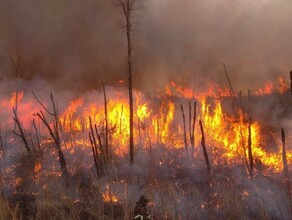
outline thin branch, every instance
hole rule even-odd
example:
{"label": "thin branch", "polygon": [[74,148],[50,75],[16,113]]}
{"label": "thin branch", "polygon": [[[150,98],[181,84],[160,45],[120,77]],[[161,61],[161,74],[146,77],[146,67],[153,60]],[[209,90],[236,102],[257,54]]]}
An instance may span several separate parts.
{"label": "thin branch", "polygon": [[37,97],[34,92],[35,91],[32,92],[34,97],[37,101],[48,114],[53,116],[54,114],[49,111],[42,103]]}
{"label": "thin branch", "polygon": [[224,70],[229,84],[232,95],[237,105],[240,106],[237,99],[233,88],[228,74],[225,64],[223,63]]}
{"label": "thin branch", "polygon": [[22,138],[21,134],[18,133],[14,131],[12,131],[13,133],[21,138]]}

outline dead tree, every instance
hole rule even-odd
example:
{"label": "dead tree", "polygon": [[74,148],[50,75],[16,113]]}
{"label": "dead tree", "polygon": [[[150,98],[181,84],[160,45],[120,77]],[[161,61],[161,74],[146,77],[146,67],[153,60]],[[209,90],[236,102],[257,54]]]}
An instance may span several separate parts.
{"label": "dead tree", "polygon": [[13,112],[14,116],[13,120],[14,120],[18,128],[19,132],[18,134],[16,131],[13,131],[13,133],[21,138],[28,153],[29,155],[31,152],[27,139],[25,135],[24,130],[20,121],[18,117],[17,112],[15,108],[13,108]]}
{"label": "dead tree", "polygon": [[292,96],[292,69],[290,72],[290,90]]}
{"label": "dead tree", "polygon": [[108,121],[108,116],[107,103],[107,99],[105,87],[102,77],[101,78],[103,91],[104,99],[104,106],[105,122],[105,152],[106,150],[105,155],[107,162],[109,159],[109,140],[108,142],[109,137],[108,132],[109,134]]}
{"label": "dead tree", "polygon": [[191,143],[192,133],[192,112],[191,101],[189,101],[189,137]]}
{"label": "dead tree", "polygon": [[133,22],[135,12],[139,9],[139,4],[140,0],[116,0],[116,6],[121,9],[123,16],[124,20],[122,25],[121,23],[121,25],[126,34],[127,42],[127,52],[128,76],[128,80],[129,100],[130,116],[129,120],[130,130],[129,144],[130,156],[130,163],[133,164],[134,162],[134,112],[133,91],[133,62],[132,64],[133,58],[132,54],[133,50],[133,45],[132,45],[134,26],[134,20]]}
{"label": "dead tree", "polygon": [[285,132],[283,128],[281,128],[281,132],[282,148],[282,156],[283,168],[283,172],[286,178],[288,179],[289,175],[288,163],[287,162],[286,151],[285,136]]}
{"label": "dead tree", "polygon": [[72,122],[72,117],[70,113],[69,115],[69,129],[70,129],[69,133],[70,137],[70,142],[72,148],[73,146],[73,131],[72,133],[73,129]]}
{"label": "dead tree", "polygon": [[253,160],[252,147],[252,140],[251,135],[252,137],[251,130],[251,119],[249,119],[248,130],[248,150],[249,166],[249,172],[251,177],[253,177],[253,172],[254,164]]}
{"label": "dead tree", "polygon": [[287,161],[286,152],[286,145],[285,136],[285,132],[283,128],[281,128],[281,132],[282,148],[282,156],[283,168],[283,172],[285,179],[285,180],[287,187],[288,194],[289,196],[290,210],[292,213],[292,205],[291,190],[291,186],[289,174],[289,170]]}
{"label": "dead tree", "polygon": [[122,133],[122,129],[123,115],[123,103],[121,107],[120,121],[120,126],[119,124],[120,130],[119,128],[120,132],[120,136]]}
{"label": "dead tree", "polygon": [[161,144],[160,143],[160,126],[159,121],[159,117],[158,115],[156,119],[157,129],[157,145]]}
{"label": "dead tree", "polygon": [[187,140],[186,127],[185,116],[183,106],[181,103],[181,109],[183,120],[183,125],[184,131],[183,129],[184,133],[184,141],[186,153],[188,153],[188,147]]}
{"label": "dead tree", "polygon": [[0,126],[0,148],[1,154],[4,158],[5,157],[4,144],[2,136],[2,130]]}
{"label": "dead tree", "polygon": [[191,147],[192,152],[192,156],[194,156],[194,152],[195,138],[195,131],[196,115],[196,104],[198,103],[194,102],[194,108],[193,119],[192,116],[192,111],[191,102],[189,102],[189,131]]}
{"label": "dead tree", "polygon": [[210,173],[211,171],[211,166],[210,164],[208,155],[205,143],[205,138],[203,126],[201,120],[199,120],[199,123],[201,131],[202,139],[201,137],[201,142],[202,146],[205,159],[207,168],[207,172]]}
{"label": "dead tree", "polygon": [[33,92],[33,94],[35,98],[42,107],[49,115],[53,116],[53,125],[50,125],[50,124],[47,120],[42,110],[37,115],[47,128],[50,134],[54,141],[56,149],[57,149],[58,153],[59,159],[62,175],[65,178],[67,186],[69,183],[69,175],[67,169],[67,165],[62,149],[60,135],[60,128],[58,112],[54,99],[52,94],[50,94],[51,101],[52,103],[53,111],[51,112],[44,106],[36,96]]}
{"label": "dead tree", "polygon": [[[92,148],[93,156],[95,164],[97,175],[99,177],[101,177],[103,174],[103,167],[101,159],[100,161],[99,153],[97,147],[97,143],[94,132],[94,129],[93,129],[91,117],[89,117],[90,126],[89,137]],[[98,134],[97,132],[97,136],[99,136]]]}
{"label": "dead tree", "polygon": [[[231,94],[234,100],[234,102],[237,108],[241,109],[242,113],[244,112],[243,109],[243,107],[241,103],[241,100],[238,102],[236,95],[236,94],[231,83],[231,81],[228,74],[227,69],[225,64],[223,62],[223,66],[226,77],[229,85]],[[247,167],[247,169],[249,173],[252,177],[250,166],[248,163],[247,157],[246,155],[246,151],[243,134],[243,130],[242,126],[243,120],[240,120],[240,116],[239,119],[238,119],[240,123],[239,124],[241,140],[242,147],[243,151],[243,155],[245,163]],[[250,92],[248,92],[249,105],[248,107],[249,115],[251,112],[250,107],[251,109],[250,102]],[[253,160],[252,163],[252,168],[253,166]],[[252,150],[248,151],[251,152],[251,151]],[[252,159],[252,154],[251,157]]]}
{"label": "dead tree", "polygon": [[40,145],[39,134],[35,121],[35,119],[33,119],[33,126],[35,131],[35,135],[36,137],[38,150],[40,151]]}
{"label": "dead tree", "polygon": [[139,146],[142,147],[142,138],[141,129],[143,125],[142,124],[141,120],[138,118],[138,125],[137,123],[138,130],[139,142]]}
{"label": "dead tree", "polygon": [[224,63],[223,64],[223,65],[226,77],[227,77],[228,82],[232,96],[233,97],[235,102],[237,106],[240,106],[236,97],[236,95],[231,83],[231,81],[228,74],[227,69]]}
{"label": "dead tree", "polygon": [[101,136],[98,131],[97,125],[95,123],[94,128],[95,126],[95,130],[97,137],[100,149],[100,151],[103,156],[103,160],[104,164],[108,164],[106,163],[108,162],[106,157],[105,154],[104,148],[102,144],[101,137]]}

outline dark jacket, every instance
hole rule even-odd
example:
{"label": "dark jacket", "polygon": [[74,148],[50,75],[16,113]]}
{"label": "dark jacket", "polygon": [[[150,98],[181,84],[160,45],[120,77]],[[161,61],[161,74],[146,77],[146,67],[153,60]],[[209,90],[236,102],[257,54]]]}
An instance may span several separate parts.
{"label": "dark jacket", "polygon": [[150,220],[152,219],[150,215],[149,215],[147,211],[146,206],[149,201],[149,199],[144,196],[141,196],[134,209],[134,220]]}

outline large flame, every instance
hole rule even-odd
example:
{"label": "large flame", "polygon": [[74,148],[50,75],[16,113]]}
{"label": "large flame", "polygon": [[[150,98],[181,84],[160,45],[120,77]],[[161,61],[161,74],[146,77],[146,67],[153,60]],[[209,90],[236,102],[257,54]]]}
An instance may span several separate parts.
{"label": "large flame", "polygon": [[[134,94],[135,98],[134,127],[135,144],[145,148],[157,144],[170,148],[180,148],[185,147],[184,140],[184,133],[180,108],[177,105],[188,103],[188,101],[197,101],[198,105],[197,112],[198,118],[202,121],[204,127],[209,152],[215,164],[226,163],[230,164],[235,163],[241,163],[246,160],[248,139],[251,134],[252,149],[254,158],[261,161],[263,165],[277,172],[282,169],[281,154],[281,150],[279,146],[277,151],[270,152],[263,144],[262,129],[260,123],[253,118],[251,125],[251,133],[248,132],[249,120],[249,116],[238,106],[228,113],[224,112],[222,103],[223,99],[227,99],[232,103],[234,98],[229,89],[220,87],[213,83],[209,83],[205,91],[196,91],[186,87],[170,82],[159,94],[155,99],[149,100],[142,92],[136,91]],[[70,101],[68,106],[60,112],[60,123],[63,133],[71,133],[70,139],[64,138],[64,143],[71,142],[67,147],[74,146],[90,148],[90,142],[84,140],[84,135],[77,135],[80,133],[87,134],[90,128],[89,117],[91,117],[93,124],[96,124],[99,133],[104,141],[105,129],[105,103],[102,101],[95,101],[89,100],[85,97],[80,97]],[[128,153],[129,127],[129,107],[127,93],[118,90],[108,95],[108,100],[106,104],[108,115],[107,119],[109,127],[109,146],[113,152],[122,156]],[[10,100],[2,99],[0,105],[7,112],[11,112],[11,107],[16,105],[16,99],[19,107],[18,111],[23,125],[26,130],[32,129],[32,120],[35,116],[35,112],[41,108],[33,98],[22,98],[27,95],[22,92],[12,94]],[[279,78],[279,85],[276,86],[269,82],[262,88],[254,92],[253,95],[261,95],[270,94],[274,92],[281,94],[285,93],[289,88],[284,78]],[[195,129],[195,155],[191,155],[199,158],[200,146],[200,140],[201,134],[199,129]],[[0,125],[3,127],[11,125],[13,121],[9,119],[6,124]],[[40,163],[34,168],[37,172],[41,167]],[[191,142],[187,131],[187,140],[189,146]],[[288,161],[292,157],[291,153],[287,153]],[[42,145],[52,140],[44,139]],[[188,119],[188,108],[186,108],[185,113]],[[189,122],[186,120],[187,128]],[[73,149],[69,152],[74,153]]]}

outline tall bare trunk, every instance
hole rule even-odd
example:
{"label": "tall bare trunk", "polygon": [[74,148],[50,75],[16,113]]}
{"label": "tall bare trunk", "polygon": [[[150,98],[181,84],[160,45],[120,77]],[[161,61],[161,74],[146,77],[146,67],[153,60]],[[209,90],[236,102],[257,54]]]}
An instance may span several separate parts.
{"label": "tall bare trunk", "polygon": [[160,127],[159,123],[159,119],[158,115],[156,120],[157,128],[157,132],[156,130],[157,134],[157,145],[161,144],[160,143]]}
{"label": "tall bare trunk", "polygon": [[289,175],[288,164],[287,165],[286,151],[285,136],[285,132],[283,128],[281,128],[281,132],[282,148],[282,156],[283,168],[283,172],[286,178],[287,177],[288,179]]}
{"label": "tall bare trunk", "polygon": [[134,118],[133,91],[133,85],[132,66],[132,37],[131,39],[132,27],[131,18],[132,12],[130,4],[130,0],[127,0],[126,5],[126,14],[125,12],[126,18],[126,30],[127,38],[128,58],[128,81],[129,97],[130,117],[129,121],[130,127],[130,137],[129,141],[130,153],[130,164],[134,163]]}
{"label": "tall bare trunk", "polygon": [[104,79],[100,79],[102,80],[102,84],[104,97],[104,104],[105,120],[105,149],[106,153],[105,154],[107,155],[105,155],[107,162],[109,159],[109,152],[108,135],[108,116],[107,103],[107,99],[105,87],[103,80]]}
{"label": "tall bare trunk", "polygon": [[211,171],[211,166],[210,164],[208,155],[205,143],[205,139],[203,126],[201,120],[199,120],[199,123],[201,131],[202,139],[201,137],[201,142],[202,146],[205,159],[207,168],[207,172],[210,173]]}
{"label": "tall bare trunk", "polygon": [[2,135],[2,130],[0,126],[0,148],[1,154],[4,158],[5,156],[4,145]]}
{"label": "tall bare trunk", "polygon": [[292,71],[290,71],[290,90],[292,96]]}
{"label": "tall bare trunk", "polygon": [[254,165],[253,160],[252,148],[251,129],[251,119],[249,119],[248,130],[248,150],[249,164],[249,168],[250,176],[253,177],[253,169]]}
{"label": "tall bare trunk", "polygon": [[38,151],[40,151],[41,147],[40,143],[38,130],[35,122],[35,119],[33,119],[33,125],[35,132],[35,134],[37,142]]}
{"label": "tall bare trunk", "polygon": [[191,114],[192,109],[191,106],[191,102],[189,102],[189,118],[190,116],[189,121],[190,137],[191,149],[192,153],[191,151],[192,156],[194,156],[194,152],[195,138],[195,131],[196,115],[196,102],[194,102],[194,114],[192,119],[192,112]]}
{"label": "tall bare trunk", "polygon": [[65,179],[67,187],[69,184],[69,173],[68,173],[66,160],[62,150],[60,135],[60,125],[58,112],[56,104],[53,97],[53,94],[50,94],[51,102],[52,102],[53,112],[50,112],[40,101],[36,96],[34,93],[33,94],[35,98],[38,102],[48,114],[54,117],[53,126],[50,125],[42,111],[40,111],[37,115],[43,123],[44,123],[48,130],[55,143],[56,148],[58,152],[60,166],[61,168],[62,175]]}
{"label": "tall bare trunk", "polygon": [[17,112],[15,108],[13,108],[14,118],[13,118],[17,126],[20,133],[18,133],[14,131],[12,132],[21,138],[28,153],[29,155],[31,151],[26,137],[21,123],[18,117]]}
{"label": "tall bare trunk", "polygon": [[188,153],[188,147],[187,140],[186,127],[185,116],[184,112],[183,105],[181,105],[181,109],[183,120],[184,135],[184,141],[186,153]]}

